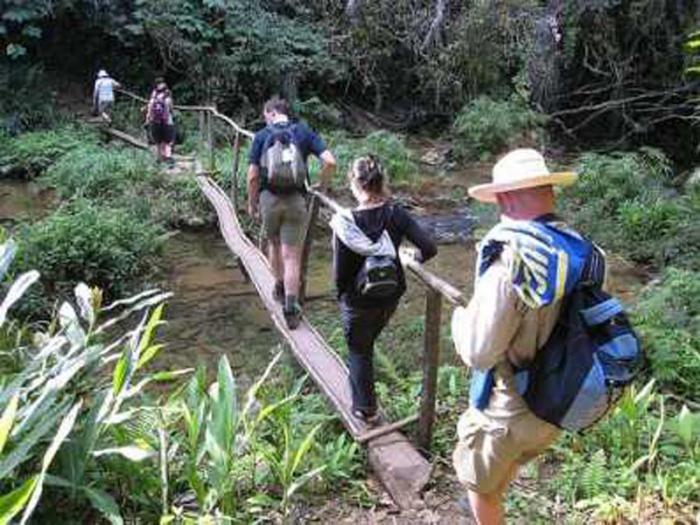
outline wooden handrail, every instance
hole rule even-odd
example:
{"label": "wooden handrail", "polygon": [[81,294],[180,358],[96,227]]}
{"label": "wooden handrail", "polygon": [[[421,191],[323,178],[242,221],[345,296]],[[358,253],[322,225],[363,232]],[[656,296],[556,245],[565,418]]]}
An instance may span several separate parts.
{"label": "wooden handrail", "polygon": [[[455,306],[462,306],[466,305],[466,299],[462,293],[455,287],[443,279],[426,269],[423,265],[408,254],[401,253],[400,258],[403,265],[427,287],[437,292],[448,301]],[[310,189],[310,193],[317,197],[321,203],[335,213],[343,211],[343,207],[329,196],[315,189]]]}
{"label": "wooden handrail", "polygon": [[[213,106],[191,105],[179,105],[175,104],[173,108],[182,111],[189,111],[206,112],[211,113],[212,116],[226,123],[239,133],[249,138],[254,138],[254,133],[240,126],[234,121],[227,116],[221,113]],[[148,99],[140,96],[123,88],[117,88],[118,92],[143,103],[149,103]]]}

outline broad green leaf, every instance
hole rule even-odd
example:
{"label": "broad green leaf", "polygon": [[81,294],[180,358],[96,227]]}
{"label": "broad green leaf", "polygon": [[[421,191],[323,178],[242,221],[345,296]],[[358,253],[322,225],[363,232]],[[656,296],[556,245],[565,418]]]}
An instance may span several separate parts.
{"label": "broad green leaf", "polygon": [[40,28],[32,25],[28,25],[24,27],[22,31],[22,35],[31,38],[40,38],[42,34],[42,32]]}
{"label": "broad green leaf", "polygon": [[117,454],[135,462],[139,462],[154,456],[155,452],[149,449],[145,449],[134,445],[129,446],[115,447],[94,451],[93,454],[96,458],[105,455]]}
{"label": "broad green leaf", "polygon": [[684,404],[678,416],[677,429],[677,433],[685,445],[688,446],[692,443],[693,437],[694,418],[693,415],[686,405]]}
{"label": "broad green leaf", "polygon": [[80,324],[79,318],[72,305],[65,301],[61,306],[58,313],[60,325],[63,329],[66,336],[71,343],[76,347],[81,347],[85,344],[86,336],[84,331]]}
{"label": "broad green leaf", "polygon": [[115,395],[119,395],[124,385],[127,375],[128,367],[130,360],[130,349],[125,349],[121,355],[116,365],[113,373],[112,390]]}
{"label": "broad green leaf", "polygon": [[[100,325],[95,331],[96,334],[101,333],[107,330],[133,314],[151,306],[153,306],[161,303],[172,296],[172,293],[168,292],[169,293],[160,293],[157,295],[153,295],[139,302],[118,316],[111,319]],[[116,303],[109,306],[113,307]]]}
{"label": "broad green leaf", "polygon": [[161,321],[164,307],[163,302],[154,309],[149,318],[139,342],[139,355],[143,353],[151,345],[156,328],[164,322]]}
{"label": "broad green leaf", "polygon": [[0,305],[0,327],[4,324],[9,309],[14,305],[17,300],[21,298],[28,288],[39,279],[40,275],[38,271],[32,270],[21,275],[14,281],[1,304]]}
{"label": "broad green leaf", "polygon": [[140,357],[136,368],[139,369],[146,365],[149,362],[164,348],[164,344],[156,344],[148,347],[144,350]]}
{"label": "broad green leaf", "polygon": [[9,43],[6,48],[6,55],[13,59],[17,59],[27,54],[27,49],[23,46],[19,44]]}
{"label": "broad green leaf", "polygon": [[119,507],[113,497],[104,491],[93,488],[83,487],[83,491],[90,501],[93,507],[102,513],[107,520],[113,525],[123,525],[124,522],[121,516]]}
{"label": "broad green leaf", "polygon": [[291,475],[293,476],[308,451],[314,443],[315,435],[320,429],[323,425],[323,423],[320,423],[311,430],[311,431],[305,438],[296,452],[291,470]]}
{"label": "broad green leaf", "polygon": [[157,372],[151,376],[154,381],[159,382],[170,381],[178,378],[184,375],[186,375],[194,371],[193,367],[179,370]]}
{"label": "broad green leaf", "polygon": [[13,517],[17,515],[24,507],[29,499],[37,483],[38,477],[35,475],[25,481],[21,486],[9,493],[0,497],[0,525],[7,525]]}
{"label": "broad green leaf", "polygon": [[101,312],[107,312],[112,310],[120,306],[130,306],[146,298],[150,298],[153,296],[161,293],[161,290],[157,289],[150,289],[152,290],[147,290],[131,297],[123,299],[118,300],[103,308]]}
{"label": "broad green leaf", "polygon": [[266,381],[272,370],[283,354],[283,352],[279,351],[267,366],[264,372],[252,386],[248,390],[246,396],[246,404],[243,409],[241,417],[245,418],[255,404],[257,393],[262,386]]}
{"label": "broad green leaf", "polygon": [[635,404],[642,404],[647,403],[650,399],[652,395],[655,384],[655,379],[651,379],[642,389],[635,397],[634,400]]}
{"label": "broad green leaf", "polygon": [[37,505],[41,496],[43,487],[43,481],[47,471],[57,452],[61,445],[73,428],[81,407],[82,407],[82,400],[76,403],[62,421],[54,437],[46,451],[42,459],[42,468],[37,480],[35,489],[33,490],[31,498],[23,513],[20,525],[24,525],[30,517]]}
{"label": "broad green leaf", "polygon": [[327,465],[322,465],[322,466],[312,470],[304,474],[295,480],[289,487],[287,491],[287,498],[291,497],[293,494],[309,481],[324,471],[327,467]]}
{"label": "broad green leaf", "polygon": [[86,284],[81,282],[74,288],[74,293],[80,312],[80,316],[89,323],[89,326],[92,327],[96,318],[92,300],[93,294],[90,288]]}
{"label": "broad green leaf", "polygon": [[68,408],[69,404],[68,400],[52,407],[25,435],[21,436],[21,440],[15,444],[10,452],[0,459],[0,479],[4,479],[16,467],[25,461],[34,457],[31,452],[37,442],[49,433],[54,428],[58,419],[61,418]]}
{"label": "broad green leaf", "polygon": [[[16,253],[16,243],[11,239],[1,245],[0,246],[0,280],[4,277],[6,272],[10,265],[13,260]],[[4,34],[0,29],[0,37]],[[4,26],[0,25],[0,27],[4,29]]]}
{"label": "broad green leaf", "polygon": [[11,399],[0,418],[0,454],[1,454],[6,443],[16,416],[19,402],[19,395],[15,394]]}

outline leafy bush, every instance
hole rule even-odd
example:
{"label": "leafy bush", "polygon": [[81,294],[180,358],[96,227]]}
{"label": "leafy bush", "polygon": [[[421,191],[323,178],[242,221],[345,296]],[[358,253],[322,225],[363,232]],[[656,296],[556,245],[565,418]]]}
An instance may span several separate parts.
{"label": "leafy bush", "polygon": [[351,138],[343,133],[332,134],[328,140],[328,147],[336,157],[338,165],[336,176],[336,184],[342,186],[346,185],[346,175],[354,159],[372,153],[378,156],[384,165],[387,171],[389,183],[396,182],[407,182],[411,180],[417,175],[418,167],[414,154],[408,147],[403,136],[384,130],[380,130],[372,133],[363,138]]}
{"label": "leafy bush", "polygon": [[0,65],[0,130],[4,131],[11,135],[16,135],[25,131],[34,130],[65,124],[73,120],[72,116],[61,112],[60,107],[56,102],[55,92],[51,91],[51,85],[42,65],[35,62],[25,63],[2,61]]}
{"label": "leafy bush", "polygon": [[44,182],[55,187],[59,196],[64,199],[79,197],[102,201],[118,199],[137,185],[141,185],[153,177],[156,171],[151,154],[133,149],[122,149],[106,148],[91,144],[86,144],[74,149],[58,160],[47,172]]}
{"label": "leafy bush", "polygon": [[697,254],[700,250],[700,221],[698,199],[693,195],[680,195],[670,185],[672,174],[669,162],[664,155],[657,150],[646,148],[634,153],[619,153],[607,155],[585,154],[578,161],[579,182],[562,192],[562,206],[566,215],[574,225],[604,247],[625,255],[638,262],[647,263],[653,262],[661,267],[671,264],[694,269],[700,268],[700,262]]}
{"label": "leafy bush", "polygon": [[642,485],[659,494],[665,504],[683,506],[694,502],[700,477],[700,414],[693,414],[686,406],[674,410],[665,396],[655,390],[653,380],[641,388],[633,387],[626,392],[611,415],[582,436],[567,433],[551,451],[563,463],[560,472],[550,480],[550,493],[569,501],[575,509],[586,509],[605,520],[601,515],[611,510],[609,494],[617,498],[614,507],[629,508],[623,515],[627,519],[633,519],[634,507],[628,500],[645,492],[638,487]]}
{"label": "leafy bush", "polygon": [[494,100],[486,96],[481,96],[468,103],[458,114],[453,124],[453,131],[457,140],[455,147],[456,153],[462,157],[477,158],[486,158],[499,153],[508,147],[524,143],[535,144],[539,142],[539,128],[543,123],[544,117],[526,107],[524,103],[514,97],[508,100]]}
{"label": "leafy bush", "polygon": [[319,128],[338,128],[342,126],[343,122],[342,114],[335,106],[325,103],[319,98],[315,96],[305,100],[296,100],[292,105],[293,112],[313,126]]}
{"label": "leafy bush", "polygon": [[123,209],[102,207],[82,199],[77,199],[45,219],[25,227],[19,240],[18,255],[13,267],[19,272],[36,267],[42,274],[48,292],[59,291],[67,285],[73,286],[78,282],[83,281],[104,289],[109,295],[120,294],[138,277],[142,277],[151,270],[153,257],[160,252],[162,230],[155,225],[139,221]]}
{"label": "leafy bush", "polygon": [[635,309],[635,318],[647,352],[653,376],[664,387],[690,399],[700,399],[700,273],[670,268],[665,272],[662,280],[645,292]]}
{"label": "leafy bush", "polygon": [[39,175],[60,158],[72,150],[82,146],[96,142],[95,135],[87,130],[75,127],[65,127],[53,130],[29,132],[3,141],[0,147],[0,173],[7,175],[30,177]]}
{"label": "leafy bush", "polygon": [[129,149],[102,148],[92,145],[86,145],[70,152],[49,169],[43,182],[55,187],[60,197],[65,199],[76,198],[87,198],[102,206],[122,208],[129,211],[132,216],[159,224],[179,227],[183,225],[202,225],[214,222],[212,210],[192,177],[175,176],[158,170],[151,155],[146,152]]}
{"label": "leafy bush", "polygon": [[[144,386],[154,381],[171,378],[178,373],[144,374],[144,368],[163,347],[152,343],[155,330],[160,323],[164,300],[169,296],[152,290],[113,305],[105,316],[100,292],[81,283],[74,290],[74,306],[68,302],[62,304],[48,331],[25,334],[25,329],[0,321],[1,340],[5,343],[0,349],[3,355],[14,355],[19,367],[0,370],[0,405],[3,412],[0,428],[0,488],[3,504],[0,508],[0,521],[7,523],[21,512],[24,524],[33,513],[35,522],[62,521],[60,515],[85,516],[85,507],[90,505],[112,523],[122,523],[120,507],[114,497],[117,487],[131,480],[123,478],[111,485],[104,469],[109,459],[123,463],[140,462],[154,455],[158,441],[120,439],[128,434],[123,428],[132,424],[135,415],[154,410],[143,394]],[[2,306],[11,306],[38,277],[39,273],[33,270],[17,278]],[[143,480],[146,475],[157,480],[156,468],[142,465],[131,471]],[[127,329],[117,324],[141,314],[141,323]],[[5,256],[12,244],[6,244],[1,247]],[[145,487],[142,483],[138,490],[141,495]],[[150,497],[157,501],[157,492]]]}

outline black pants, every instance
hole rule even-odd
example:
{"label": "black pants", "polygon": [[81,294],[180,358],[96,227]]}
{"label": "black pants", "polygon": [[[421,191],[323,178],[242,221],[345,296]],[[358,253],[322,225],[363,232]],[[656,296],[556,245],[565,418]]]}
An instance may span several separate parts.
{"label": "black pants", "polygon": [[374,378],[373,357],[375,341],[397,308],[397,303],[382,307],[366,308],[352,307],[341,300],[340,309],[345,339],[349,350],[348,364],[353,404],[353,410],[360,410],[370,413],[376,411],[377,406],[374,385]]}

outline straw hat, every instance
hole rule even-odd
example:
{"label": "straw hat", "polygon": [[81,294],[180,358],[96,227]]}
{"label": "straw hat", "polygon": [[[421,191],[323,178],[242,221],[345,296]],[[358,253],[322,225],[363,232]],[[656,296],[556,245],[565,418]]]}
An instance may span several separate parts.
{"label": "straw hat", "polygon": [[97,75],[98,78],[102,78],[107,77],[109,76],[107,72],[103,69],[100,69]]}
{"label": "straw hat", "polygon": [[577,179],[577,175],[572,172],[561,172],[553,173],[548,170],[543,156],[534,149],[517,149],[508,153],[496,163],[492,171],[492,183],[478,185],[469,188],[469,195],[479,201],[490,203],[497,203],[496,195],[500,193],[541,186],[554,185],[567,186],[573,184]]}

